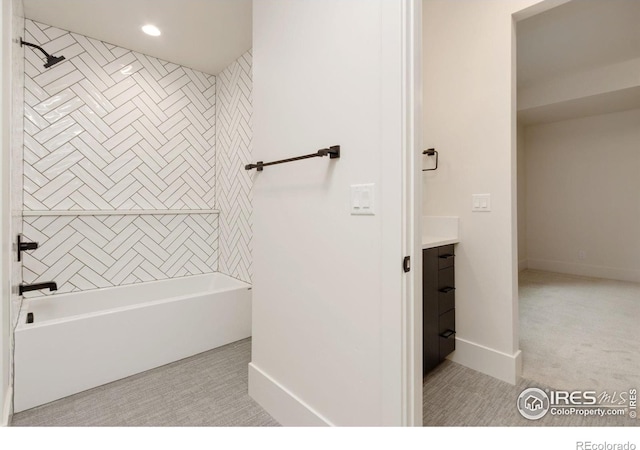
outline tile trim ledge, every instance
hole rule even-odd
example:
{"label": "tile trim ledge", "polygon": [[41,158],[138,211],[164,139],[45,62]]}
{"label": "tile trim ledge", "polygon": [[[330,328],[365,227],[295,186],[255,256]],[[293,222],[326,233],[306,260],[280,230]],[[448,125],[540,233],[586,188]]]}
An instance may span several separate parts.
{"label": "tile trim ledge", "polygon": [[22,216],[101,216],[124,215],[177,215],[200,214],[219,214],[219,210],[214,209],[202,210],[188,210],[184,209],[180,210],[170,210],[172,209],[163,210],[157,209],[159,210],[26,210],[22,211]]}

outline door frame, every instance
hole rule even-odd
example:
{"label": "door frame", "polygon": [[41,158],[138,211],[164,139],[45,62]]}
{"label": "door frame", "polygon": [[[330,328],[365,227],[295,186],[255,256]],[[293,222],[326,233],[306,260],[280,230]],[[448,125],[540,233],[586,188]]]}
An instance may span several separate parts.
{"label": "door frame", "polygon": [[402,359],[401,388],[402,392],[401,421],[402,426],[422,426],[423,396],[422,355],[422,216],[422,173],[420,164],[422,145],[422,106],[423,100],[422,81],[422,0],[404,0],[402,6],[402,164],[402,249],[405,256],[410,256],[411,267],[409,272],[405,273],[402,283],[402,316],[401,355]]}
{"label": "door frame", "polygon": [[[403,112],[403,129],[406,133],[403,147],[403,250],[412,256],[412,268],[403,283],[402,299],[403,303],[402,363],[403,425],[422,426],[422,283],[421,238],[422,182],[420,166],[423,92],[422,87],[422,0],[407,0],[403,25],[403,54],[405,58],[402,67],[404,79],[403,97],[405,102]],[[513,319],[514,340],[517,348],[519,321],[518,309],[517,198],[517,170],[516,163],[517,139],[516,26],[517,22],[557,7],[572,0],[541,0],[512,14],[512,109],[511,113],[512,129],[512,189],[512,244],[513,308]]]}

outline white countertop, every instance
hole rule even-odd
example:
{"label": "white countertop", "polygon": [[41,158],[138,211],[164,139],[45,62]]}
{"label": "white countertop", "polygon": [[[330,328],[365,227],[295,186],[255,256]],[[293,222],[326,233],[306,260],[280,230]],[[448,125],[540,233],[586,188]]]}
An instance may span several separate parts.
{"label": "white countertop", "polygon": [[445,245],[455,244],[460,242],[459,235],[459,217],[441,216],[423,216],[423,226],[422,249],[425,249],[437,247]]}
{"label": "white countertop", "polygon": [[427,249],[447,245],[459,243],[459,239],[452,237],[430,236],[423,236],[422,241],[422,249]]}

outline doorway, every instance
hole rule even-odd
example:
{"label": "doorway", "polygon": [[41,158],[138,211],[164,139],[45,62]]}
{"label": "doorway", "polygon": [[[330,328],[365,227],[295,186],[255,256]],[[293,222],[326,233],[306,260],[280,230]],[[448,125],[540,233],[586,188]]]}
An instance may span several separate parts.
{"label": "doorway", "polygon": [[569,2],[519,22],[517,28],[518,144],[517,148],[518,174],[518,239],[520,347],[523,352],[523,377],[560,389],[571,390],[624,391],[634,386],[640,366],[636,350],[640,344],[634,325],[640,312],[640,212],[638,175],[640,168],[640,84],[628,78],[640,65],[640,33],[636,25],[640,17],[640,3],[627,1],[609,2]]}

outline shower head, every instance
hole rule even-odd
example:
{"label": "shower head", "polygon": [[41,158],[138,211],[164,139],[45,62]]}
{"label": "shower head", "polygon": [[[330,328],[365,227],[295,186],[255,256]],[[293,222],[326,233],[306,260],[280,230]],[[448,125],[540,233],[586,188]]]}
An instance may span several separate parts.
{"label": "shower head", "polygon": [[45,68],[48,68],[64,60],[66,58],[63,56],[55,56],[51,55],[47,52],[41,47],[37,45],[23,41],[20,37],[20,46],[26,45],[35,48],[39,50],[44,54],[47,59],[47,61],[44,65]]}

